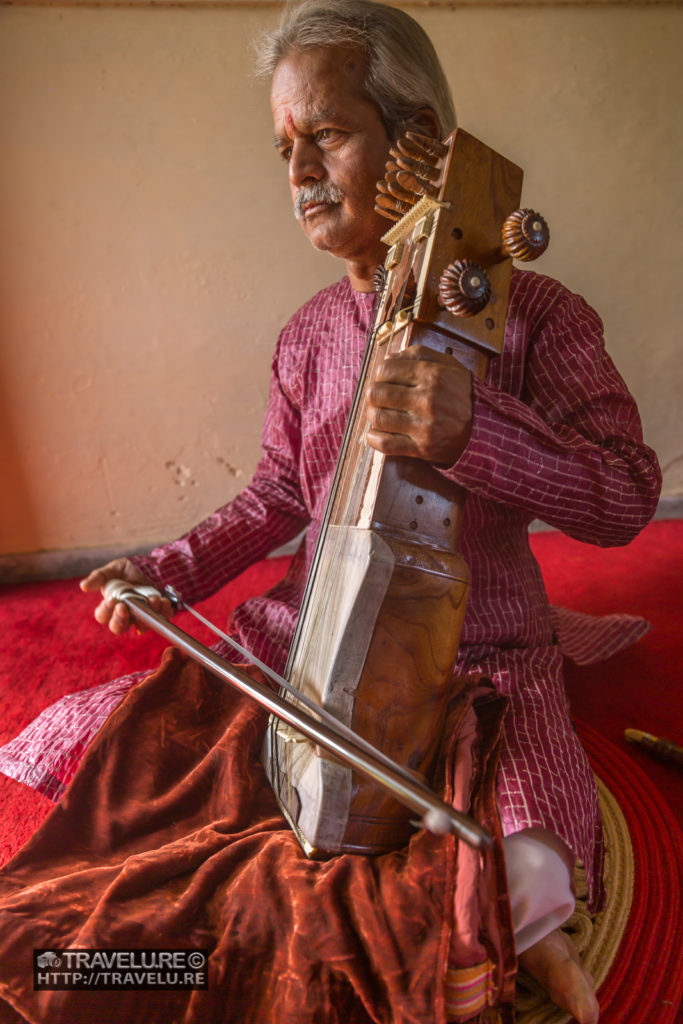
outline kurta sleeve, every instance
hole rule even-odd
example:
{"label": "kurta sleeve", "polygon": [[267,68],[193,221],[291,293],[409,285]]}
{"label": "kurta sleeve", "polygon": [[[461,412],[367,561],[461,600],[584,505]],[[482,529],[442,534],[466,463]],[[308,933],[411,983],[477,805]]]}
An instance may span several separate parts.
{"label": "kurta sleeve", "polygon": [[133,557],[132,561],[154,584],[175,587],[187,602],[199,600],[214,592],[246,568],[298,534],[310,519],[301,490],[299,467],[301,436],[300,412],[290,400],[281,379],[279,367],[280,341],[272,365],[270,392],[262,436],[262,455],[250,484],[233,500],[216,511],[179,539],[154,549],[149,555]]}
{"label": "kurta sleeve", "polygon": [[487,381],[474,380],[474,407],[472,435],[463,455],[444,474],[489,500],[514,506],[577,539],[605,546],[628,543],[654,515],[662,478],[654,452],[643,443],[641,425],[635,402],[605,349],[601,320],[584,300],[552,282],[554,290],[534,313],[527,311],[522,318],[529,324],[519,394],[511,394]]}

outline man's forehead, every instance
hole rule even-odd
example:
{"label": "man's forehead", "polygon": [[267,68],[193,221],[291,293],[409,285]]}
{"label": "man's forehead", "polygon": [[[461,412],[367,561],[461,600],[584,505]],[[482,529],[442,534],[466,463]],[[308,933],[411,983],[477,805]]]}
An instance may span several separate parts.
{"label": "man's forehead", "polygon": [[358,108],[368,102],[362,83],[364,60],[357,50],[341,47],[285,55],[275,69],[271,89],[271,103],[276,131],[283,130],[287,111],[291,116],[287,121],[288,128],[319,127],[324,120],[353,120]]}

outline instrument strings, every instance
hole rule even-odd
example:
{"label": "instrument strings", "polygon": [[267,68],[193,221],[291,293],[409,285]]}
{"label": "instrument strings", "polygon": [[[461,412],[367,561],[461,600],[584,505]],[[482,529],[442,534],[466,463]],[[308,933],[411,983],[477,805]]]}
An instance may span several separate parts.
{"label": "instrument strings", "polygon": [[[376,454],[365,442],[368,426],[361,420],[365,403],[365,391],[379,348],[377,341],[377,322],[370,331],[343,438],[312,562],[284,675],[290,682],[295,664],[300,681],[310,677],[310,665],[317,652],[317,645],[312,638],[319,636],[322,618],[325,613],[325,602],[319,599],[331,586],[337,575],[345,539],[343,530],[337,531],[330,541],[330,526],[350,523],[349,511],[356,503],[369,474],[368,465]],[[272,718],[269,727],[271,734],[271,748],[275,769],[273,783],[281,796],[281,780],[290,773],[280,771],[278,746],[275,734],[279,724]],[[287,700],[296,701],[295,697],[285,691],[283,695]],[[378,309],[382,307],[383,291],[379,298]]]}
{"label": "instrument strings", "polygon": [[[284,674],[299,690],[307,687],[307,682],[316,678],[312,664],[325,640],[324,619],[329,613],[325,595],[332,593],[343,564],[343,555],[348,545],[348,536],[343,529],[336,531],[330,539],[330,526],[355,526],[369,484],[373,462],[385,457],[366,443],[368,429],[365,392],[376,365],[391,352],[395,328],[378,339],[378,329],[389,314],[386,308],[392,273],[384,274],[383,285],[376,304],[375,323],[370,331],[320,530]],[[272,782],[278,796],[282,796],[282,782],[291,778],[290,765],[280,766],[279,747],[276,737],[278,724],[272,717],[269,724],[271,753],[275,770]],[[392,312],[403,307],[406,300],[406,290],[414,279],[412,273],[403,281],[398,293],[391,298]],[[291,691],[283,690],[282,697],[296,703],[297,698]],[[312,691],[306,695],[320,705],[320,695]],[[373,496],[368,494],[368,506],[372,505]]]}

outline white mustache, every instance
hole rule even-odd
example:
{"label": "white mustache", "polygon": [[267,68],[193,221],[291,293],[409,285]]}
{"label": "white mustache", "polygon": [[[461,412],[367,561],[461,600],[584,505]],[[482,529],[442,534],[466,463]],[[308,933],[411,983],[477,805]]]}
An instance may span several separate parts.
{"label": "white mustache", "polygon": [[296,219],[301,220],[304,216],[304,212],[303,207],[311,203],[324,203],[333,204],[341,202],[344,197],[343,191],[338,187],[331,183],[314,182],[314,183],[302,186],[299,190],[296,197],[294,205],[294,215]]}

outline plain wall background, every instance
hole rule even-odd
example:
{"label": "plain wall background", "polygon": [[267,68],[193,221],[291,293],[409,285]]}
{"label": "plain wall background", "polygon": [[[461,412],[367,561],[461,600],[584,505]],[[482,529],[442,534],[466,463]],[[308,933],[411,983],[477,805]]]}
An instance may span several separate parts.
{"label": "plain wall background", "polygon": [[[132,549],[176,536],[231,497],[248,481],[257,459],[272,349],[278,329],[304,299],[343,273],[342,264],[311,249],[290,213],[285,169],[272,148],[267,86],[250,78],[249,39],[277,18],[279,8],[235,5],[210,8],[11,6],[0,9],[0,556],[81,549]],[[453,87],[460,125],[526,168],[524,202],[541,210],[551,224],[551,249],[535,267],[587,296],[605,320],[609,350],[640,404],[647,440],[661,456],[667,496],[683,495],[680,313],[682,136],[679,106],[682,93],[682,9],[667,5],[408,7],[435,40]]]}

